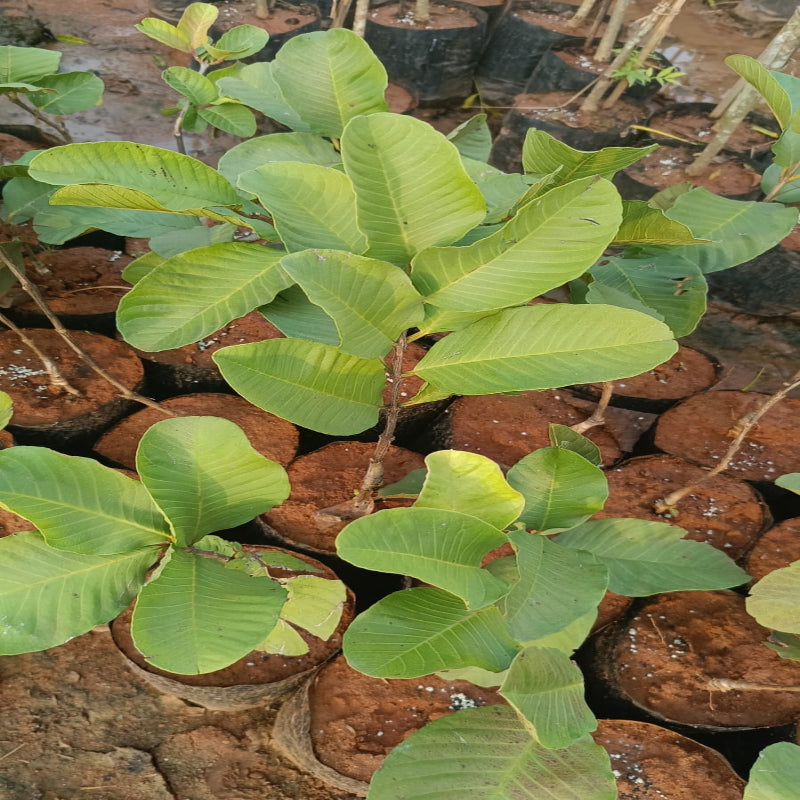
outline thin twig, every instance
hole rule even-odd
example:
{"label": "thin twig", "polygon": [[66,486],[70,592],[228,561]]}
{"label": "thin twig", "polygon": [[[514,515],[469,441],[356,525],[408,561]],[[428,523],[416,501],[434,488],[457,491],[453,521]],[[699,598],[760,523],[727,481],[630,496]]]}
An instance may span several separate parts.
{"label": "thin twig", "polygon": [[48,374],[51,384],[56,387],[61,389],[74,396],[83,396],[81,392],[70,384],[58,369],[53,360],[43,353],[33,341],[14,323],[0,312],[0,322],[16,334],[26,347],[32,351],[41,362]]}
{"label": "thin twig", "polygon": [[93,371],[110,384],[126,399],[137,402],[159,411],[167,416],[174,417],[178,415],[170,409],[155,401],[131,390],[109,373],[95,361],[93,357],[86,352],[77,344],[56,315],[50,310],[38,289],[0,248],[0,261],[15,275],[21,286],[45,316],[58,334],[65,342]]}
{"label": "thin twig", "polygon": [[733,691],[762,691],[785,692],[800,692],[800,686],[795,685],[789,686],[783,686],[725,679],[711,679],[706,683],[706,687],[712,691],[728,692]]}
{"label": "thin twig", "polygon": [[38,121],[57,131],[62,139],[64,144],[72,143],[72,139],[64,123],[57,119],[52,119],[42,113],[34,106],[29,105],[18,96],[14,96],[6,95],[10,101],[30,114]]}
{"label": "thin twig", "polygon": [[8,757],[12,755],[24,747],[27,743],[23,742],[1,756],[0,757],[0,761],[1,761]]}
{"label": "thin twig", "polygon": [[407,334],[403,333],[395,343],[389,381],[391,385],[390,400],[387,410],[385,423],[358,492],[353,499],[318,511],[315,516],[319,518],[334,518],[339,521],[355,519],[370,514],[374,508],[376,492],[383,484],[384,476],[384,461],[394,438],[399,413],[402,382],[403,362],[407,341]]}
{"label": "thin twig", "polygon": [[587,19],[596,3],[596,0],[583,0],[583,1],[571,19],[566,23],[567,27],[574,28],[578,27],[583,21]]}
{"label": "thin twig", "polygon": [[591,428],[605,424],[605,419],[604,415],[613,394],[614,382],[603,382],[601,396],[595,409],[589,418],[572,426],[571,429],[576,432],[582,434]]}
{"label": "thin twig", "polygon": [[738,451],[747,435],[766,413],[789,393],[796,388],[800,387],[800,372],[797,372],[782,388],[767,398],[759,407],[740,418],[732,430],[736,432],[734,439],[724,455],[713,469],[704,474],[693,483],[675,491],[654,502],[654,509],[656,513],[661,514],[674,511],[676,504],[700,485],[706,482],[727,469],[731,461]]}
{"label": "thin twig", "polygon": [[623,23],[625,14],[630,3],[630,0],[615,0],[609,20],[608,24],[595,52],[594,60],[598,62],[607,62],[611,60],[612,51],[620,33]]}
{"label": "thin twig", "polygon": [[596,16],[587,34],[584,49],[586,52],[590,49],[600,26],[607,15],[608,10],[611,0],[602,0],[597,12]]}

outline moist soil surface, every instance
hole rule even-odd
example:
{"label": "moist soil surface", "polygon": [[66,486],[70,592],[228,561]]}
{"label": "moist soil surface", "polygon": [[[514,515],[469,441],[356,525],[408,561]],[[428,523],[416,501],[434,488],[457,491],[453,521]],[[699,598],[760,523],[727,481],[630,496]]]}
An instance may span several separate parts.
{"label": "moist soil surface", "polygon": [[800,663],[784,659],[764,645],[770,633],[745,612],[744,598],[732,592],[673,592],[661,595],[640,607],[635,617],[620,624],[615,643],[606,655],[608,662],[605,666],[614,690],[655,717],[691,725],[752,728],[791,724],[800,714],[800,694],[787,691],[720,691],[708,683],[715,678],[773,686],[800,686]]}
{"label": "moist soil surface", "polygon": [[568,24],[572,12],[564,12],[540,11],[533,9],[519,9],[511,13],[528,24],[579,37],[585,36],[591,26],[591,21],[572,27]]}
{"label": "moist soil surface", "polygon": [[653,455],[634,458],[606,472],[609,486],[609,497],[602,511],[595,514],[597,518],[620,517],[672,523],[687,531],[689,539],[707,543],[721,550],[735,560],[744,557],[769,522],[769,513],[759,495],[749,484],[725,474],[720,475],[699,485],[679,503],[676,512],[659,515],[653,509],[654,502],[672,491],[705,477],[707,470],[681,459],[665,455]]}
{"label": "moist soil surface", "polygon": [[246,24],[263,28],[273,35],[283,34],[312,23],[319,17],[316,8],[309,4],[299,3],[295,5],[284,4],[276,5],[269,15],[268,19],[260,19],[256,16],[254,3],[247,0],[227,0],[217,3],[220,13],[215,25],[222,33],[236,26]]}
{"label": "moist soil surface", "polygon": [[596,132],[623,131],[630,125],[640,120],[642,113],[641,107],[622,98],[610,109],[602,109],[594,114],[584,113],[573,101],[575,92],[546,92],[545,93],[523,94],[515,96],[512,110],[528,117],[537,118],[574,128],[585,128]]}
{"label": "moist soil surface", "polygon": [[414,17],[413,6],[409,4],[402,7],[395,3],[389,3],[373,9],[369,11],[369,19],[376,24],[391,27],[406,27],[424,30],[440,30],[473,27],[479,24],[474,16],[464,9],[453,6],[430,5],[430,19],[424,23],[417,23]]}
{"label": "moist soil surface", "polygon": [[[298,443],[298,432],[294,425],[254,406],[240,397],[222,394],[199,394],[171,398],[163,402],[164,406],[181,415],[206,416],[218,416],[234,422],[244,431],[253,447],[261,454],[285,466],[294,458]],[[139,441],[149,427],[166,416],[157,409],[145,408],[124,419],[104,434],[94,446],[95,452],[112,462],[131,469],[135,469],[135,456]]]}
{"label": "moist soil surface", "polygon": [[760,537],[749,554],[746,563],[746,570],[756,582],[774,570],[785,568],[795,561],[800,560],[800,518],[790,518],[782,521],[771,528]]}

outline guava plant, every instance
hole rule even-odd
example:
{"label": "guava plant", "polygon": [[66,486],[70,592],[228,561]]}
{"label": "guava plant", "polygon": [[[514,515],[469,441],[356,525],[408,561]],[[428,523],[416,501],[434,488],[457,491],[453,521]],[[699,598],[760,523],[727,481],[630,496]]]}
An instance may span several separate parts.
{"label": "guava plant", "polygon": [[[283,501],[290,492],[285,469],[254,451],[240,428],[226,420],[210,417],[180,417],[157,422],[143,435],[136,460],[141,482],[85,458],[72,457],[39,447],[14,447],[0,452],[0,504],[36,525],[37,531],[18,532],[0,540],[0,653],[8,655],[45,649],[62,643],[116,617],[136,599],[131,632],[136,646],[153,666],[179,674],[207,673],[226,667],[255,649],[298,656],[308,650],[293,624],[327,640],[338,624],[345,596],[343,583],[314,576],[315,567],[287,553],[264,551],[252,552],[215,534],[248,521]],[[282,578],[271,577],[269,567],[310,573]]]}
{"label": "guava plant", "polygon": [[[368,675],[383,678],[412,678],[434,673],[496,687],[511,707],[483,707],[419,732],[391,753],[373,780],[369,798],[416,798],[448,784],[453,793],[491,786],[499,797],[501,787],[514,781],[525,798],[551,785],[585,800],[616,797],[606,754],[588,737],[598,723],[584,700],[583,678],[569,657],[588,635],[606,590],[633,597],[673,591],[725,588],[742,584],[749,578],[729,557],[707,544],[684,539],[685,531],[671,524],[628,519],[588,519],[603,506],[609,491],[596,445],[565,427],[551,427],[552,446],[529,453],[503,476],[498,466],[484,456],[458,451],[439,451],[427,456],[424,482],[412,507],[383,510],[351,522],[337,537],[337,554],[362,568],[409,575],[426,585],[390,594],[357,617],[344,635],[344,653],[351,666]],[[470,748],[483,743],[475,762],[456,746],[444,748],[441,736]],[[548,758],[557,758],[565,771],[553,776]],[[482,562],[499,547],[499,557]]]}

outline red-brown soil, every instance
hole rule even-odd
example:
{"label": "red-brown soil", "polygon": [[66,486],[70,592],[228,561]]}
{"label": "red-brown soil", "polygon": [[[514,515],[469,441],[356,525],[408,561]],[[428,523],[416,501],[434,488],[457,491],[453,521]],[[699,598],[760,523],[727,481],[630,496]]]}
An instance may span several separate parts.
{"label": "red-brown soil", "polygon": [[651,723],[626,720],[599,720],[598,730],[592,735],[596,743],[608,750],[612,769],[617,779],[618,800],[701,800],[741,800],[745,783],[719,753],[693,740]]}
{"label": "red-brown soil", "polygon": [[678,503],[677,513],[656,514],[653,507],[655,502],[671,492],[705,476],[707,471],[684,460],[666,455],[654,455],[634,458],[606,472],[609,485],[609,497],[604,508],[596,517],[620,517],[672,523],[688,531],[688,539],[708,543],[721,550],[734,559],[740,559],[747,553],[770,520],[769,514],[759,495],[746,482],[722,474],[698,486]]}
{"label": "red-brown soil", "polygon": [[242,0],[225,0],[225,4],[220,4],[220,13],[215,26],[221,31],[226,31],[238,25],[248,24],[266,29],[271,34],[276,35],[286,33],[313,22],[318,16],[315,7],[309,4],[300,3],[292,6],[284,6],[276,5],[271,12],[268,19],[259,19],[254,12],[255,4]]}
{"label": "red-brown soil", "polygon": [[[335,552],[335,538],[346,522],[332,516],[317,514],[322,510],[352,499],[360,486],[371,456],[375,448],[374,443],[334,442],[318,450],[298,458],[289,465],[288,472],[292,490],[289,499],[263,516],[264,521],[281,537],[295,544],[330,553]],[[396,447],[391,447],[384,462],[384,483],[389,484],[397,481],[413,470],[424,467],[424,460],[421,455]],[[410,501],[392,500],[380,501],[376,501],[376,509],[410,505]]]}
{"label": "red-brown soil", "polygon": [[361,674],[349,667],[342,656],[324,667],[314,680],[309,695],[311,710],[311,736],[315,752],[320,760],[337,771],[357,780],[369,781],[390,750],[424,725],[458,709],[505,703],[495,690],[479,688],[465,681],[446,681],[433,675],[410,679],[376,679]]}
{"label": "red-brown soil", "polygon": [[539,11],[532,9],[521,9],[511,12],[517,17],[529,24],[549,29],[557,32],[576,36],[577,37],[585,36],[589,29],[591,23],[588,24],[584,23],[575,27],[570,27],[568,23],[572,15],[571,11],[562,13]]}
{"label": "red-brown soil", "polygon": [[[224,669],[199,675],[177,675],[157,668],[149,664],[144,656],[136,649],[130,632],[133,607],[128,609],[111,624],[112,636],[124,654],[141,668],[153,674],[166,676],[189,686],[220,687],[266,684],[282,680],[311,669],[323,663],[341,647],[341,637],[354,616],[354,597],[349,594],[340,622],[335,632],[327,641],[323,641],[300,628],[294,627],[309,647],[309,652],[302,656],[287,657],[255,650]],[[275,567],[268,569],[273,578],[289,578],[304,574],[310,574],[330,580],[336,579],[335,573],[323,564],[305,555],[291,554],[308,562],[317,571],[307,573]],[[256,552],[258,548],[248,548]]]}
{"label": "red-brown soil", "polygon": [[[457,399],[436,422],[439,446],[481,454],[508,468],[533,450],[550,445],[548,427],[551,422],[570,426],[585,419],[593,412],[594,404],[577,398],[565,390],[550,390],[539,392],[531,391],[516,395],[469,396]],[[621,457],[621,450],[612,436],[602,428],[596,427],[589,430],[586,435],[599,446],[605,466],[614,463]]]}
{"label": "red-brown soil", "polygon": [[[41,252],[26,260],[26,275],[39,289],[53,313],[77,315],[114,313],[121,298],[131,288],[121,277],[121,271],[134,259],[120,252],[91,247],[76,247]],[[19,310],[31,313],[40,313],[34,302],[29,299],[16,306]]]}
{"label": "red-brown soil", "polygon": [[[242,428],[254,448],[263,455],[285,466],[291,461],[297,451],[298,433],[294,425],[252,405],[240,397],[222,394],[199,394],[171,398],[163,402],[164,406],[180,415],[215,416],[230,420]],[[107,459],[130,469],[135,469],[135,454],[139,441],[149,426],[167,417],[157,409],[145,408],[121,421],[100,438],[94,447],[95,452]]]}
{"label": "red-brown soil", "polygon": [[35,526],[31,524],[28,520],[22,518],[10,511],[0,508],[0,538],[17,532],[35,530]]}
{"label": "red-brown soil", "polygon": [[0,133],[0,165],[9,164],[20,158],[24,154],[32,150],[37,149],[38,145],[31,143],[10,134]]}
{"label": "red-brown soil", "polygon": [[604,109],[592,114],[582,112],[573,102],[575,92],[548,92],[532,94],[522,94],[515,96],[512,111],[528,116],[550,121],[574,128],[586,128],[597,132],[622,131],[641,118],[641,107],[622,98],[617,101],[612,109]]}
{"label": "red-brown soil", "polygon": [[463,9],[451,6],[430,5],[430,19],[423,24],[419,24],[414,21],[413,7],[404,5],[402,15],[400,5],[396,3],[388,3],[369,11],[369,19],[376,24],[391,27],[412,27],[424,30],[440,30],[458,28],[474,27],[478,24],[474,16]]}
{"label": "red-brown soil", "polygon": [[[766,395],[753,392],[714,391],[696,395],[663,414],[656,427],[655,445],[663,451],[708,467],[713,467],[725,453],[736,435],[735,425],[742,416],[753,411],[766,399]],[[783,400],[766,413],[745,439],[729,466],[732,475],[740,479],[758,481],[773,481],[782,474],[800,471],[800,400],[790,398]]]}
{"label": "red-brown soil", "polygon": [[721,691],[708,681],[722,679],[770,685],[797,687],[800,683],[800,663],[784,659],[764,645],[770,633],[747,614],[743,598],[731,591],[673,593],[661,595],[642,606],[635,617],[621,626],[614,645],[609,649],[607,669],[612,685],[627,698],[656,717],[686,724],[719,727],[763,727],[790,724],[800,715],[800,693],[778,691]]}
{"label": "red-brown soil", "polygon": [[795,561],[800,560],[800,518],[791,518],[778,523],[763,534],[756,543],[747,558],[746,569],[756,582],[774,570],[785,568]]}
{"label": "red-brown soil", "polygon": [[[76,396],[54,389],[39,359],[10,331],[0,331],[0,388],[11,396],[14,403],[13,426],[36,427],[51,425],[64,420],[71,420],[99,409],[119,397],[117,390],[93,371],[69,348],[55,331],[48,329],[29,329],[26,333],[48,357],[52,359],[66,380],[82,394]],[[132,390],[139,385],[143,376],[143,369],[140,361],[129,346],[104,336],[75,331],[71,335],[78,344],[114,377]]]}

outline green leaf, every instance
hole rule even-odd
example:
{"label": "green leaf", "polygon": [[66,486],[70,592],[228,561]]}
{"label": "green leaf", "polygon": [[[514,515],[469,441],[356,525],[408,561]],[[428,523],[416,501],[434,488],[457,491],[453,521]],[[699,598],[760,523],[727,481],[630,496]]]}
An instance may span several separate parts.
{"label": "green leaf", "polygon": [[335,323],[340,339],[340,348],[343,352],[364,358],[383,358],[391,349],[394,342],[403,331],[421,322],[424,316],[422,299],[403,271],[389,263],[336,250],[313,249],[282,257],[281,265],[290,278],[300,286],[311,302],[321,307]]}
{"label": "green leaf", "polygon": [[459,597],[472,609],[482,608],[495,601],[508,590],[507,584],[481,568],[481,559],[490,551],[506,543],[507,539],[500,531],[475,517],[449,510],[416,507],[387,509],[355,520],[347,525],[337,538],[337,553],[340,558],[365,569],[409,575],[422,581],[433,584]]}
{"label": "green leaf", "polygon": [[306,655],[310,649],[307,643],[293,627],[282,619],[279,619],[276,625],[265,639],[253,649],[286,657],[293,657]]}
{"label": "green leaf", "polygon": [[[485,238],[496,231],[491,225],[503,221],[512,215],[512,209],[526,192],[530,185],[530,179],[517,173],[505,173],[484,162],[473,160],[462,156],[462,163],[467,173],[482,193],[487,209],[483,224],[476,229],[482,236],[475,235],[474,241]],[[465,242],[463,237],[455,245],[462,246],[473,242]],[[471,231],[464,235],[469,238]]]}
{"label": "green leaf", "polygon": [[746,602],[748,613],[755,618],[757,622],[765,627],[788,633],[800,634],[800,605],[797,600],[800,595],[800,561],[796,561],[788,567],[771,572],[754,585]]}
{"label": "green leaf", "polygon": [[150,248],[164,260],[188,251],[203,247],[233,241],[234,234],[238,231],[237,226],[231,223],[224,223],[209,227],[198,222],[196,226],[158,233],[150,238]]}
{"label": "green leaf", "polygon": [[252,136],[256,133],[257,123],[251,110],[238,102],[224,102],[197,109],[197,115],[212,126],[230,134],[244,138]]}
{"label": "green leaf", "polygon": [[289,480],[283,467],[259,454],[250,444],[244,432],[234,423],[222,418],[193,416],[160,420],[147,430],[139,443],[136,459],[136,468],[146,489],[171,525],[179,545],[190,545],[207,534],[244,524],[286,500],[289,495]]}
{"label": "green leaf", "polygon": [[237,99],[249,107],[295,131],[310,131],[309,126],[303,122],[287,102],[273,76],[275,62],[262,62],[248,65],[242,69],[236,77],[221,78],[217,83],[219,91],[232,98]]}
{"label": "green leaf", "polygon": [[10,83],[0,83],[0,95],[5,94],[17,93],[34,94],[52,94],[53,90],[47,89],[33,84],[21,82],[12,82]]}
{"label": "green leaf", "polygon": [[367,240],[356,224],[356,197],[350,180],[338,170],[313,164],[293,162],[271,162],[239,176],[239,184],[242,189],[256,195],[263,206],[269,210],[282,240],[290,252],[311,248],[325,248],[345,250],[360,253],[367,248]]}
{"label": "green leaf", "polygon": [[568,747],[597,728],[597,720],[585,702],[583,677],[577,666],[562,651],[552,648],[528,647],[517,655],[499,691],[520,713],[534,736],[543,747],[558,750]]}
{"label": "green leaf", "polygon": [[638,312],[598,305],[575,306],[556,304],[512,308],[484,318],[436,343],[416,366],[413,372],[441,392],[467,395],[554,388],[566,385],[614,380],[639,374],[667,360],[676,352],[677,347],[666,325]]}
{"label": "green leaf", "polygon": [[566,548],[553,543],[545,537],[519,531],[508,534],[517,552],[517,564],[520,578],[503,601],[505,620],[511,635],[519,641],[531,641],[562,631],[568,626],[595,610],[605,593],[608,581],[607,569],[590,553]]}
{"label": "green leaf", "polygon": [[475,667],[465,667],[465,668],[450,670],[443,670],[436,673],[436,675],[446,681],[465,680],[477,686],[487,687],[499,687],[505,677],[507,670],[497,673],[491,672]]}
{"label": "green leaf", "polygon": [[191,53],[193,49],[189,37],[172,25],[166,22],[156,18],[145,18],[138,24],[134,25],[135,28],[148,37],[165,45],[170,48],[186,53]]}
{"label": "green leaf", "polygon": [[[767,167],[762,176],[761,185],[761,189],[764,194],[770,193],[781,178],[784,171],[777,163],[772,163]],[[800,202],[800,188],[797,187],[797,181],[792,181],[783,186],[773,197],[774,203],[796,203]]]}
{"label": "green leaf", "polygon": [[668,253],[652,259],[640,259],[617,257],[605,257],[589,271],[594,281],[588,286],[586,302],[615,305],[641,311],[665,322],[676,337],[688,335],[695,329],[706,310],[707,283],[698,266],[691,264],[675,263]]}
{"label": "green leaf", "polygon": [[196,342],[271,299],[290,283],[280,266],[281,251],[250,243],[222,243],[188,251],[168,259],[150,271],[119,303],[117,319],[118,328],[125,340],[142,350],[150,352],[174,348]]}
{"label": "green leaf", "polygon": [[683,245],[705,243],[708,240],[696,239],[686,225],[671,219],[659,208],[653,207],[648,202],[623,200],[623,215],[622,222],[613,240],[613,244],[640,244]]}
{"label": "green leaf", "polygon": [[58,72],[62,53],[38,48],[5,45],[0,47],[0,83],[31,82],[36,82],[40,79]]}
{"label": "green leaf", "polygon": [[475,666],[497,673],[509,666],[517,651],[517,646],[505,630],[497,606],[491,606],[475,611],[468,610],[462,601],[454,595],[436,588],[414,588],[394,593],[380,600],[358,616],[349,627],[343,637],[344,652],[350,666],[372,677],[405,678],[423,676],[439,670]]}
{"label": "green leaf", "polygon": [[415,507],[444,509],[475,517],[500,530],[504,529],[518,518],[525,504],[524,497],[509,485],[497,464],[482,455],[454,450],[443,450],[426,455],[427,474]]}
{"label": "green leaf", "polygon": [[240,202],[236,191],[219,173],[197,160],[188,156],[144,144],[114,141],[65,145],[49,149],[36,156],[31,163],[29,173],[31,177],[41,182],[59,185],[103,184],[128,188],[149,195],[166,208],[175,211],[218,206],[236,205]]}
{"label": "green leaf", "polygon": [[168,68],[162,72],[162,79],[172,88],[180,94],[187,98],[195,105],[206,105],[218,97],[217,87],[205,76],[186,67],[174,66]]}
{"label": "green leaf", "polygon": [[788,660],[800,661],[800,636],[792,634],[773,631],[765,645],[770,649],[777,653],[779,656]]}
{"label": "green leaf", "polygon": [[609,590],[627,596],[645,596],[661,592],[720,589],[740,585],[748,580],[748,575],[723,553],[707,544],[684,539],[686,531],[672,524],[632,519],[618,519],[610,518],[589,521],[555,538],[559,545],[591,552],[609,569]]}
{"label": "green leaf", "polygon": [[800,495],[800,473],[789,473],[781,476],[775,480],[775,484],[778,486]]}
{"label": "green leaf", "polygon": [[31,103],[42,111],[52,114],[69,114],[88,109],[100,104],[104,88],[103,81],[92,72],[71,72],[62,74],[46,76],[36,81],[40,87],[53,90],[56,94],[35,94],[30,97]]}
{"label": "green leaf", "polygon": [[523,723],[511,708],[499,705],[466,710],[439,718],[413,734],[393,749],[371,781],[368,800],[457,800],[467,797],[474,800],[614,800],[618,795],[607,752],[588,737],[563,750],[546,749],[533,739]]}
{"label": "green leaf", "polygon": [[7,393],[0,391],[0,429],[5,428],[11,419],[13,414],[13,400]]}
{"label": "green leaf", "polygon": [[189,42],[193,50],[205,44],[208,40],[208,32],[220,13],[216,6],[206,3],[191,3],[186,7],[177,25],[177,29]]}
{"label": "green leaf", "polygon": [[561,630],[527,642],[526,645],[547,648],[554,648],[568,655],[572,655],[585,641],[590,634],[598,616],[597,609],[593,609],[583,616],[578,618]]}
{"label": "green leaf", "polygon": [[556,180],[559,185],[583,178],[598,176],[610,179],[619,171],[631,165],[656,149],[658,145],[652,145],[640,148],[630,147],[609,147],[596,151],[581,151],[570,147],[543,131],[533,128],[528,131],[523,145],[522,160],[524,172],[540,176],[550,175],[558,170]]}
{"label": "green leaf", "polygon": [[156,559],[156,553],[152,549],[131,551],[112,555],[86,555],[50,548],[37,531],[25,531],[0,539],[0,560],[4,564],[0,576],[0,654],[11,655],[42,650],[59,645],[113,618],[123,611],[134,598],[144,581],[146,572]]}
{"label": "green leaf", "polygon": [[426,123],[404,115],[381,113],[352,119],[342,137],[342,155],[346,173],[352,181],[356,192],[358,226],[369,238],[369,256],[392,262],[405,263],[427,246],[451,244],[483,220],[486,210],[481,193],[465,172],[455,147]]}
{"label": "green leaf", "polygon": [[551,423],[548,428],[549,438],[552,446],[569,450],[578,454],[596,466],[600,466],[603,462],[599,447],[589,439],[566,426],[555,423]]}
{"label": "green leaf", "polygon": [[270,162],[298,162],[326,167],[332,167],[341,164],[341,157],[330,142],[313,134],[292,132],[271,134],[250,139],[231,148],[220,158],[218,166],[219,172],[236,186],[239,176]]}
{"label": "green leaf", "polygon": [[412,471],[398,481],[381,487],[377,492],[377,497],[402,497],[410,499],[416,499],[421,491],[427,475],[427,468],[421,468]]}
{"label": "green leaf", "polygon": [[268,31],[253,25],[245,24],[236,26],[223,33],[213,46],[205,44],[205,49],[217,59],[241,59],[246,58],[257,53],[265,47],[269,39]]}
{"label": "green leaf", "polygon": [[388,81],[385,69],[366,43],[352,31],[342,28],[333,28],[325,32],[319,31],[292,37],[279,51],[274,62],[273,73],[274,79],[289,104],[315,134],[338,139],[349,121],[356,117],[388,110],[384,96]]}
{"label": "green leaf", "polygon": [[51,547],[82,554],[103,555],[128,552],[140,548],[163,545],[172,538],[167,524],[140,482],[87,458],[68,456],[40,447],[15,446],[0,452],[0,504],[33,523]]}
{"label": "green leaf", "polygon": [[178,674],[200,674],[223,669],[249,653],[263,640],[275,625],[287,593],[277,582],[264,577],[252,578],[241,572],[226,569],[223,563],[213,558],[198,556],[179,550],[174,550],[158,574],[141,591],[133,615],[131,630],[135,646],[153,666]]}
{"label": "green leaf", "polygon": [[743,800],[793,800],[797,793],[797,787],[800,782],[800,746],[789,742],[778,742],[767,747],[760,753],[750,772],[748,784],[745,789]]}
{"label": "green leaf", "polygon": [[340,340],[334,321],[318,306],[312,303],[299,286],[293,285],[277,295],[271,303],[259,309],[261,313],[287,337],[305,339],[338,347]]}
{"label": "green leaf", "polygon": [[411,277],[418,289],[434,306],[457,311],[493,310],[523,303],[580,275],[593,264],[606,248],[620,224],[621,206],[617,191],[609,181],[587,178],[552,190],[539,200],[526,206],[495,234],[466,247],[434,248],[423,251],[413,259]]}
{"label": "green leaf", "polygon": [[288,596],[281,612],[281,618],[302,628],[323,641],[327,641],[333,635],[339,624],[347,597],[346,589],[342,581],[302,575],[289,579],[285,584]]}
{"label": "green leaf", "polygon": [[547,447],[536,450],[523,458],[508,471],[507,482],[525,497],[525,506],[519,518],[528,527],[538,531],[545,531],[561,528],[570,528],[584,521],[602,509],[608,497],[608,485],[604,473],[580,454],[561,447]]}
{"label": "green leaf", "polygon": [[661,190],[651,197],[648,201],[648,205],[665,212],[671,208],[675,201],[679,196],[688,192],[695,188],[690,182],[684,181]]}
{"label": "green leaf", "polygon": [[21,176],[12,178],[3,188],[3,218],[7,221],[17,224],[27,221],[35,217],[41,209],[49,207],[49,198],[55,190],[51,185],[39,182],[30,177]]}
{"label": "green leaf", "polygon": [[488,161],[492,145],[492,135],[487,123],[487,114],[481,112],[458,126],[447,135],[447,139],[455,145],[462,157],[481,162]]}
{"label": "green leaf", "polygon": [[331,346],[299,339],[276,339],[249,344],[244,344],[220,349],[212,356],[226,381],[249,402],[280,417],[313,430],[334,435],[348,435],[360,432],[377,424],[379,408],[382,404],[381,393],[385,383],[384,365],[379,359],[364,359],[343,353]]}
{"label": "green leaf", "polygon": [[792,113],[792,106],[789,96],[768,69],[751,57],[739,54],[728,56],[725,60],[726,64],[755,88],[766,102],[779,124],[782,130],[787,129]]}

